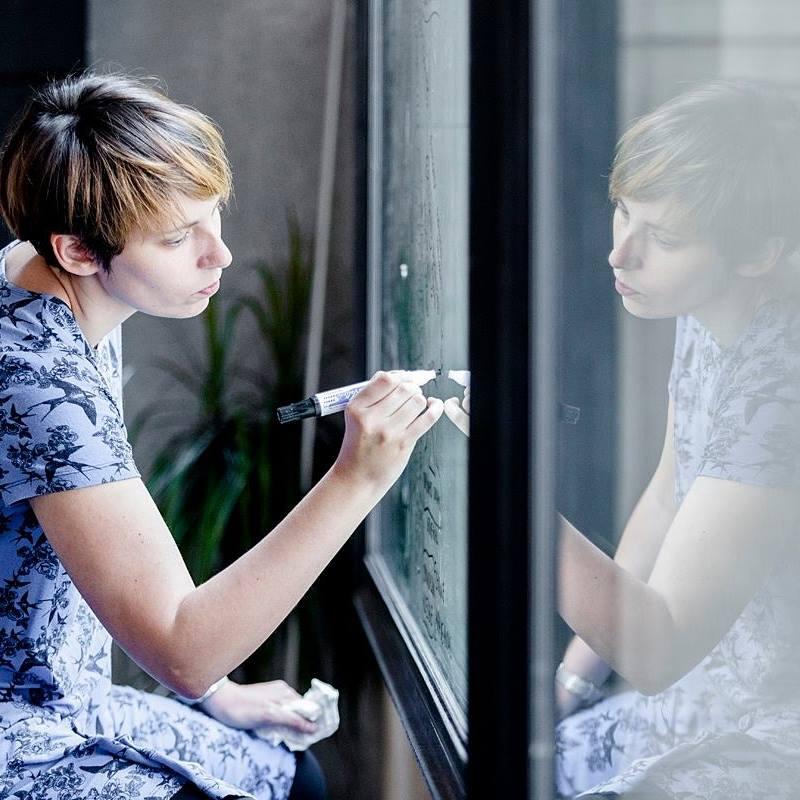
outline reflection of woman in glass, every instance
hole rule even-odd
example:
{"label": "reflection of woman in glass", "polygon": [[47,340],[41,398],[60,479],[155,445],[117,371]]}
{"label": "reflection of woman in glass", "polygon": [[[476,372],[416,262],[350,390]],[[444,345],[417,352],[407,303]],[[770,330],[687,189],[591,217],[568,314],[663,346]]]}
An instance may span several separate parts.
{"label": "reflection of woman in glass", "polygon": [[[800,233],[800,112],[785,96],[764,86],[742,82],[715,82],[678,97],[637,122],[620,140],[609,184],[614,208],[614,246],[608,260],[625,310],[641,318],[677,317],[677,334],[669,388],[667,431],[659,466],[627,523],[613,562],[563,520],[560,561],[560,610],[578,636],[569,644],[557,676],[557,704],[563,720],[557,731],[558,792],[669,798],[793,798],[800,783],[800,583],[796,489],[800,481],[800,325],[797,271],[791,260]],[[634,689],[596,702],[612,666]]]}
{"label": "reflection of woman in glass", "polygon": [[[800,786],[800,554],[797,541],[800,470],[800,281],[792,258],[800,239],[800,112],[784,95],[760,84],[717,81],[680,96],[638,121],[621,139],[611,175],[610,194],[614,204],[614,247],[608,259],[624,309],[640,318],[678,318],[664,448],[656,470],[626,526],[613,561],[562,518],[559,564],[560,612],[575,633],[555,678],[559,723],[556,735],[557,787],[561,796],[714,799],[794,798]],[[600,699],[612,667],[633,689]],[[467,433],[468,413],[452,397],[444,407],[449,417]]]}

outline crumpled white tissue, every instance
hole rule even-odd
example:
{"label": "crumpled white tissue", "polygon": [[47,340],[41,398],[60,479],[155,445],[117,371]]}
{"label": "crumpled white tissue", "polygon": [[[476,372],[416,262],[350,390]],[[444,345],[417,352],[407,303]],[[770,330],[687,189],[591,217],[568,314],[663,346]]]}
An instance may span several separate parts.
{"label": "crumpled white tissue", "polygon": [[271,725],[258,728],[254,732],[257,736],[276,746],[282,742],[292,751],[302,751],[318,741],[331,735],[338,729],[340,720],[338,708],[339,691],[328,684],[315,678],[311,682],[311,688],[300,698],[286,704],[286,708],[295,712],[315,723],[317,727],[314,732],[306,733],[285,725]]}

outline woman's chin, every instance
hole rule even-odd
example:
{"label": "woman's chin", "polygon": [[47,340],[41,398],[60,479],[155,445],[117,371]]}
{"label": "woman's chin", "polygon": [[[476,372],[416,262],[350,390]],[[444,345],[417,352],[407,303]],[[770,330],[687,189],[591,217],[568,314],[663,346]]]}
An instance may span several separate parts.
{"label": "woman's chin", "polygon": [[622,296],[622,304],[625,310],[633,316],[642,319],[661,319],[674,318],[676,314],[667,310],[650,306],[641,300],[642,296],[637,294],[637,295]]}
{"label": "woman's chin", "polygon": [[195,317],[201,314],[207,309],[210,297],[201,297],[188,305],[169,308],[147,309],[140,309],[141,313],[159,318],[170,319],[186,319]]}

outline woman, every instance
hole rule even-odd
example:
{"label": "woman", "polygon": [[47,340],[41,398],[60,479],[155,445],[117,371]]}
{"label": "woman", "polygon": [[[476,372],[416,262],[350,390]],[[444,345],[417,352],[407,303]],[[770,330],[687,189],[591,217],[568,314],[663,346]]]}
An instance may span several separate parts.
{"label": "woman", "polygon": [[[0,795],[35,798],[321,797],[321,782],[310,756],[297,761],[284,747],[272,747],[248,731],[278,722],[309,731],[314,726],[283,707],[298,694],[281,682],[241,686],[224,678],[271,634],[372,507],[401,473],[417,439],[437,421],[443,406],[400,377],[380,372],[347,409],[345,438],[334,466],[276,529],[224,571],[195,588],[171,536],[135,468],[120,411],[118,327],[135,312],[184,318],[203,312],[232,259],[221,237],[220,209],[230,191],[230,171],[219,132],[206,117],[125,76],[85,74],[46,86],[30,101],[8,135],[0,162],[0,210],[17,240],[0,253],[0,728]],[[195,706],[110,684],[111,636],[150,674]]]}

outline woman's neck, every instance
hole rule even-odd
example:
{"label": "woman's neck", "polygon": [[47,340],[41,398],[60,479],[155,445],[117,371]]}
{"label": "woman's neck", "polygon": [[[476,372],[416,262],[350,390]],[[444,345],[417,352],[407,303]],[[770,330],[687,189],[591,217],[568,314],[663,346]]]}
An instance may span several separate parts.
{"label": "woman's neck", "polygon": [[713,302],[689,312],[706,327],[721,347],[732,347],[751,325],[758,309],[770,301],[777,300],[788,310],[793,303],[800,311],[800,265],[791,258],[784,258],[765,274],[749,277],[734,275],[725,292]]}
{"label": "woman's neck", "polygon": [[5,266],[6,278],[11,284],[30,292],[51,294],[67,302],[69,302],[54,272],[43,259],[29,243],[23,242],[12,249],[7,253]]}
{"label": "woman's neck", "polygon": [[96,347],[101,340],[131,314],[133,310],[117,308],[104,293],[93,275],[85,278],[74,276],[68,272],[51,268],[29,243],[24,242],[11,250],[6,256],[6,279],[12,284],[27,291],[52,295],[60,299],[69,306],[84,336],[92,347]]}

